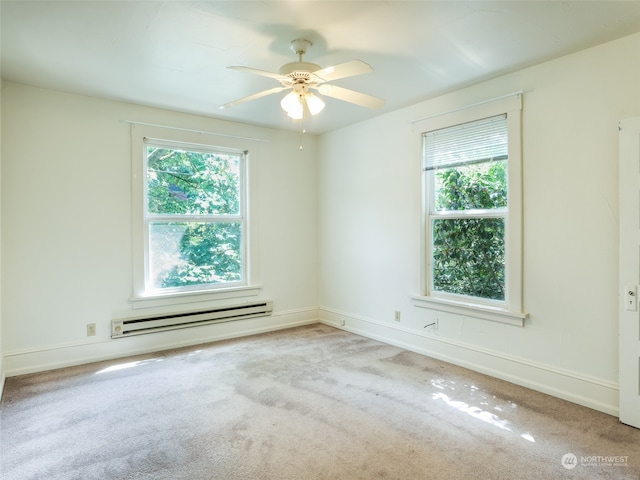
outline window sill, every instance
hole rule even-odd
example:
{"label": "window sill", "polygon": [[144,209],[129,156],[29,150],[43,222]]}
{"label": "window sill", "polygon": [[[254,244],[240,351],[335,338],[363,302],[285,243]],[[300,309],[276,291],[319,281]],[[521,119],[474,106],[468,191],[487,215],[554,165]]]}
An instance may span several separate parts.
{"label": "window sill", "polygon": [[209,290],[147,295],[148,296],[136,296],[129,299],[134,309],[166,306],[197,302],[201,302],[255,296],[259,295],[262,285],[252,286],[235,287],[216,290]]}
{"label": "window sill", "polygon": [[424,308],[477,318],[516,326],[524,327],[524,322],[528,315],[527,313],[512,312],[500,308],[454,301],[431,297],[423,296],[411,296],[413,305],[417,307]]}

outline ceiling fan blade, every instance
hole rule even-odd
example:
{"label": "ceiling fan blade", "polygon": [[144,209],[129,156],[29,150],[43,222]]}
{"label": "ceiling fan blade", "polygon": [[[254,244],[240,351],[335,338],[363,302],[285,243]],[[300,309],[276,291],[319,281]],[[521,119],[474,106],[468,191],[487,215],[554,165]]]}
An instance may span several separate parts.
{"label": "ceiling fan blade", "polygon": [[256,93],[246,97],[241,98],[237,100],[230,102],[219,107],[221,109],[225,109],[233,107],[240,104],[260,98],[265,96],[283,91],[291,87],[274,87],[274,88]]}
{"label": "ceiling fan blade", "polygon": [[373,68],[368,64],[359,60],[353,60],[348,62],[328,67],[313,72],[313,74],[319,78],[324,82],[333,81],[339,79],[363,74],[373,72]]}
{"label": "ceiling fan blade", "polygon": [[340,100],[355,104],[372,109],[377,109],[382,107],[386,103],[383,99],[349,89],[328,84],[322,84],[315,88],[322,94]]}
{"label": "ceiling fan blade", "polygon": [[239,71],[244,71],[244,72],[263,76],[275,79],[277,80],[286,79],[286,77],[280,74],[266,71],[249,67],[241,66],[229,66],[227,68]]}

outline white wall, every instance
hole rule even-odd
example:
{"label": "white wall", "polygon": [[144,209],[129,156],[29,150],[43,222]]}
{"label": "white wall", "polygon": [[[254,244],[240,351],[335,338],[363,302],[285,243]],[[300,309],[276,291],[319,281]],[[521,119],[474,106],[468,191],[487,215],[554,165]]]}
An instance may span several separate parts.
{"label": "white wall", "polygon": [[[322,136],[318,142],[321,317],[330,324],[345,321],[348,330],[394,343],[611,413],[617,413],[618,390],[617,349],[618,173],[617,120],[640,114],[640,34],[626,38],[476,85]],[[521,90],[525,89],[523,118],[524,246],[524,307],[531,317],[523,328],[417,308],[410,303],[409,295],[420,293],[421,162],[409,121]],[[438,317],[439,330],[422,328]],[[394,310],[402,311],[401,323],[394,322]]]}
{"label": "white wall", "polygon": [[[2,259],[2,311],[5,367],[8,375],[133,353],[274,329],[317,320],[317,245],[315,136],[306,137],[304,150],[300,151],[298,134],[248,126],[116,102],[31,88],[5,82],[2,94]],[[252,149],[252,173],[258,175],[259,255],[260,282],[264,287],[259,297],[274,301],[274,316],[112,341],[110,334],[110,318],[133,312],[129,299],[132,293],[131,166],[130,126],[128,120],[262,139],[257,157]],[[97,337],[86,336],[86,323],[97,323]]]}

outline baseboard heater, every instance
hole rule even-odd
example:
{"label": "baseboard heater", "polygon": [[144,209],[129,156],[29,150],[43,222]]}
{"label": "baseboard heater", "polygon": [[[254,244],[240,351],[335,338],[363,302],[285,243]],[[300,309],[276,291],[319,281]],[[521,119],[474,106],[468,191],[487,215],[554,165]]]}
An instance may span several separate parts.
{"label": "baseboard heater", "polygon": [[270,316],[273,310],[273,306],[271,301],[213,308],[209,309],[139,317],[112,319],[112,331],[111,338],[119,338],[143,334],[197,326],[263,316]]}

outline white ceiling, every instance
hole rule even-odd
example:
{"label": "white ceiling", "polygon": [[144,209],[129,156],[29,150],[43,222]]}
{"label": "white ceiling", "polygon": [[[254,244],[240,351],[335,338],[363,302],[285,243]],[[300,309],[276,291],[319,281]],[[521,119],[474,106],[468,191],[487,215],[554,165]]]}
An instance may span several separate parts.
{"label": "white ceiling", "polygon": [[424,100],[451,90],[640,31],[640,1],[301,1],[42,1],[1,1],[1,72],[3,80],[45,88],[148,105],[224,119],[291,130],[300,128],[278,106],[283,93],[272,95],[225,110],[217,108],[222,104],[278,85],[276,80],[224,68],[230,65],[243,65],[274,72],[283,64],[297,60],[289,46],[291,40],[302,37],[314,42],[304,59],[325,67],[357,58],[372,65],[374,73],[335,81],[338,85],[387,99],[384,109],[374,111],[328,98],[326,109],[304,125],[309,133],[322,133]]}

